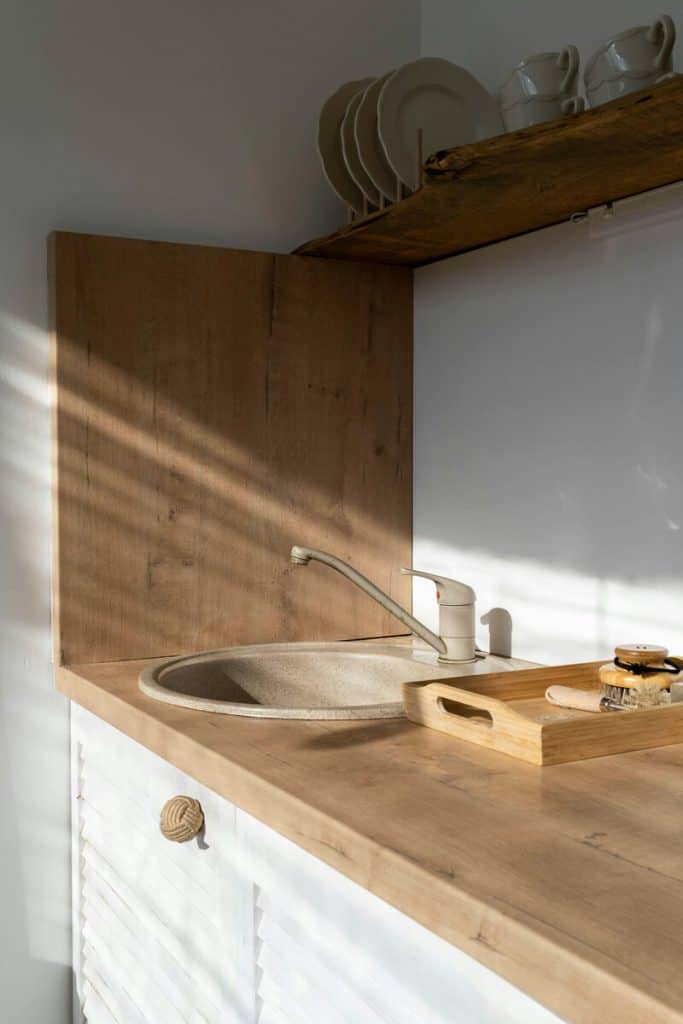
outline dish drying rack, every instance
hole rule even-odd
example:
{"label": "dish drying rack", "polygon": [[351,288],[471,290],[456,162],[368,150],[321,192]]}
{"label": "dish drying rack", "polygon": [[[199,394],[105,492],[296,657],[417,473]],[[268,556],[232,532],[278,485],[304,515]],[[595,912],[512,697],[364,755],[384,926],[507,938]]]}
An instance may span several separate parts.
{"label": "dish drying rack", "polygon": [[372,217],[405,198],[409,195],[413,195],[421,189],[424,183],[423,130],[419,127],[416,131],[415,156],[415,184],[413,189],[408,189],[398,174],[395,174],[395,196],[390,202],[380,190],[380,199],[378,207],[371,204],[365,194],[363,194],[362,213],[357,213],[350,204],[346,204],[347,218],[347,224],[357,224]]}

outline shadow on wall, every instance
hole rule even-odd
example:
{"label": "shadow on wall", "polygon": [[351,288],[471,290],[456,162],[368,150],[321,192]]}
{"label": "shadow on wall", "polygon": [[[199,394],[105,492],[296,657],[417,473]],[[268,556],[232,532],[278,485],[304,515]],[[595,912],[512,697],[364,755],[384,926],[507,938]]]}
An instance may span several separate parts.
{"label": "shadow on wall", "polygon": [[488,627],[489,639],[487,648],[490,653],[504,657],[512,657],[512,630],[513,626],[511,614],[505,608],[492,608],[480,617],[480,623]]}
{"label": "shadow on wall", "polygon": [[54,772],[54,764],[64,764],[63,739],[68,717],[67,704],[54,692],[49,654],[49,467],[47,385],[44,372],[47,337],[6,314],[0,315],[0,471],[2,483],[0,510],[0,804],[3,810],[2,848],[0,855],[3,919],[7,929],[0,959],[0,986],[3,1021],[67,1019],[71,1003],[71,982],[68,900],[68,772]]}
{"label": "shadow on wall", "polygon": [[[601,240],[591,238],[586,227],[563,225],[418,271],[416,283],[415,564],[464,579],[477,589],[482,611],[492,604],[506,608],[514,618],[515,655],[554,661],[603,657],[615,643],[641,639],[683,650],[682,598],[683,450],[679,442],[683,425],[680,266],[681,223],[676,222]],[[429,608],[416,586],[416,609]]]}

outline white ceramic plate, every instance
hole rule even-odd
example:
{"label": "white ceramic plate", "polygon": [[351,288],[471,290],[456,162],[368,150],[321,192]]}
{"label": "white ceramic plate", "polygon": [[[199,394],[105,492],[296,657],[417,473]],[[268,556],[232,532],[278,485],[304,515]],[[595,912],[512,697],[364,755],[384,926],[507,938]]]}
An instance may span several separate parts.
{"label": "white ceramic plate", "polygon": [[372,83],[373,77],[344,84],[333,93],[324,104],[319,115],[317,133],[317,147],[324,173],[330,185],[342,201],[349,204],[358,212],[362,212],[363,196],[358,186],[349,173],[345,163],[342,148],[340,131],[348,104],[354,95]]}
{"label": "white ceramic plate", "polygon": [[348,171],[355,183],[371,205],[378,206],[380,197],[379,191],[365,171],[360,159],[355,136],[355,121],[358,108],[364,94],[364,89],[353,96],[348,105],[340,130],[343,156]]}
{"label": "white ceramic plate", "polygon": [[391,71],[376,80],[364,90],[355,115],[355,137],[359,158],[365,172],[378,192],[391,201],[395,200],[397,191],[396,176],[388,162],[378,135],[378,125],[377,108],[380,93],[385,83],[395,72]]}
{"label": "white ceramic plate", "polygon": [[416,184],[416,144],[418,127],[423,131],[423,157],[439,150],[456,146],[504,133],[504,127],[495,101],[483,86],[465,69],[439,58],[422,58],[399,68],[385,83],[381,90],[378,103],[378,132],[388,163],[405,185],[412,189]]}

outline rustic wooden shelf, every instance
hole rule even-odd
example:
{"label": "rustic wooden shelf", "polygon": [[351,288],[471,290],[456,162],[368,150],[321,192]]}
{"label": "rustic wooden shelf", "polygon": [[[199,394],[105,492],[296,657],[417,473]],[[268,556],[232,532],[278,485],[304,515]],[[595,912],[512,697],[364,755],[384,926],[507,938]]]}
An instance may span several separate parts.
{"label": "rustic wooden shelf", "polygon": [[332,235],[306,243],[296,250],[297,254],[418,266],[567,220],[574,213],[683,179],[683,76],[677,77],[578,115],[435,154],[425,163],[425,183],[419,191],[393,206],[347,226]]}

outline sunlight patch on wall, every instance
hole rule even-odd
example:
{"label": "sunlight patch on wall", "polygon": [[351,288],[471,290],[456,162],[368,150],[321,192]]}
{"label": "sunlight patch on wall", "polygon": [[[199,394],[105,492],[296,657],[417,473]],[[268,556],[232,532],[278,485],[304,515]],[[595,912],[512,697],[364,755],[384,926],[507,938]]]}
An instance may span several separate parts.
{"label": "sunlight patch on wall", "polygon": [[[473,587],[477,595],[478,644],[486,651],[489,647],[488,631],[481,619],[491,607],[504,607],[512,617],[512,652],[514,656],[551,664],[607,658],[616,644],[634,641],[664,644],[674,654],[683,654],[683,622],[679,613],[683,602],[683,585],[653,578],[636,582],[591,576],[562,567],[545,565],[529,560],[503,558],[480,550],[466,550],[416,535],[414,547],[414,564],[416,568],[440,573],[464,581]],[[417,579],[414,584],[414,609],[416,616],[432,628],[437,629],[438,617],[433,585]]]}
{"label": "sunlight patch on wall", "polygon": [[50,470],[49,393],[47,375],[48,333],[6,312],[0,312],[0,472],[3,484],[0,518],[0,793],[4,814],[5,847],[0,861],[6,882],[7,916],[12,922],[17,965],[27,956],[34,962],[70,964],[70,926],[67,904],[69,839],[64,825],[68,815],[68,771],[54,772],[54,766],[65,762],[64,738],[69,706],[53,689],[49,634]]}

